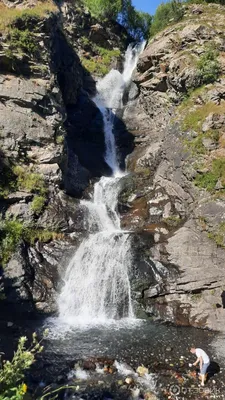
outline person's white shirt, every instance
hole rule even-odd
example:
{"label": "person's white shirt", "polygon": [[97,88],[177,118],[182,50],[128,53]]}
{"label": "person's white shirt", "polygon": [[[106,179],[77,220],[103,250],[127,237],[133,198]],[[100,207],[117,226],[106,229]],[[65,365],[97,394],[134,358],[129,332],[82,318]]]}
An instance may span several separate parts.
{"label": "person's white shirt", "polygon": [[196,356],[199,357],[197,358],[202,357],[204,365],[205,364],[206,364],[210,362],[210,360],[208,356],[205,351],[199,348],[196,348]]}

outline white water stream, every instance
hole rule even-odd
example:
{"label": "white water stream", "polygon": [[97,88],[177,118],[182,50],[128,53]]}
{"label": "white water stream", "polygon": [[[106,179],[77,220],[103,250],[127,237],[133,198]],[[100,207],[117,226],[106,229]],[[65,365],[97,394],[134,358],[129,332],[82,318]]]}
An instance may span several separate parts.
{"label": "white water stream", "polygon": [[64,279],[64,285],[58,300],[60,318],[71,324],[105,322],[117,319],[134,317],[132,305],[129,271],[131,266],[131,253],[129,233],[121,230],[119,217],[117,213],[117,200],[121,187],[124,174],[119,170],[114,133],[114,117],[116,110],[122,107],[122,99],[124,91],[129,84],[137,64],[138,58],[144,47],[144,43],[135,47],[129,46],[126,53],[123,73],[113,70],[97,84],[97,94],[94,101],[103,115],[105,139],[105,160],[111,168],[113,173],[112,177],[102,177],[99,182],[95,183],[93,201],[80,201],[86,209],[88,216],[89,231],[94,233],[89,234],[88,238],[83,241],[68,266]]}

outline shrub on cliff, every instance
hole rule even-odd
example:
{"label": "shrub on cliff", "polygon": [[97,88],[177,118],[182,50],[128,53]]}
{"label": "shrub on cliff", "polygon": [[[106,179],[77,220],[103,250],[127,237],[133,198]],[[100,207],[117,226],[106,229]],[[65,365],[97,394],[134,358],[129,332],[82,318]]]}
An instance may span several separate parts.
{"label": "shrub on cliff", "polygon": [[112,1],[108,0],[83,0],[85,5],[87,6],[93,16],[94,16],[101,19],[116,19],[117,16],[120,11],[121,13],[122,7],[122,0],[116,0]]}
{"label": "shrub on cliff", "polygon": [[151,35],[155,35],[155,34],[163,29],[171,23],[177,22],[183,18],[184,12],[183,6],[179,0],[172,0],[171,2],[165,3],[160,4],[156,11],[155,15],[154,15],[151,27],[150,32]]}
{"label": "shrub on cliff", "polygon": [[198,66],[199,73],[201,80],[202,84],[213,83],[218,77],[220,73],[220,66],[219,62],[217,58],[218,54],[214,49],[210,48],[208,48],[205,52],[200,58],[197,66]]}

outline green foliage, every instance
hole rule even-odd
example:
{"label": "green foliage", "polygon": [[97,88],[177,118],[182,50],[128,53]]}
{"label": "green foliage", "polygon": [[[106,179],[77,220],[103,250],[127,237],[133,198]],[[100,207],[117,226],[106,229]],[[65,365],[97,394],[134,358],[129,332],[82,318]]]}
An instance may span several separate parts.
{"label": "green foliage", "polygon": [[26,171],[23,167],[19,166],[17,166],[12,169],[14,173],[17,177],[17,184],[19,189],[21,190],[25,190],[29,191],[33,193],[37,193],[41,195],[45,195],[47,191],[46,185],[44,180],[42,176],[40,174],[34,173],[30,171]]}
{"label": "green foliage", "polygon": [[225,190],[225,158],[218,158],[213,160],[211,166],[210,170],[204,173],[200,174],[197,175],[195,179],[195,183],[199,188],[203,188],[211,192],[213,192],[218,181],[219,179]]}
{"label": "green foliage", "polygon": [[56,138],[56,143],[59,144],[63,144],[64,142],[64,135],[58,135]]}
{"label": "green foliage", "polygon": [[[212,102],[208,102],[203,105],[195,107],[194,111],[188,109],[189,107],[184,108],[184,107],[180,108],[180,111],[185,111],[185,116],[183,120],[182,127],[183,131],[193,130],[197,132],[201,132],[201,130],[202,124],[206,118],[210,113],[223,114],[224,112],[224,108],[223,104],[219,105],[216,105],[216,104]],[[191,106],[191,101],[189,105],[190,106]]]}
{"label": "green foliage", "polygon": [[46,202],[46,198],[43,196],[35,196],[31,204],[31,210],[38,215],[39,214],[41,213],[45,206]]}
{"label": "green foliage", "polygon": [[220,135],[220,133],[216,130],[210,130],[205,133],[198,133],[196,137],[190,140],[190,139],[184,141],[184,143],[189,151],[191,151],[192,155],[206,154],[208,152],[207,151],[203,143],[203,139],[205,138],[209,138],[213,140],[214,143],[218,143]]}
{"label": "green foliage", "polygon": [[27,385],[23,382],[25,375],[25,371],[29,369],[35,360],[35,356],[43,350],[43,346],[40,345],[43,339],[47,334],[47,330],[43,333],[43,338],[38,342],[36,333],[34,333],[32,338],[32,342],[29,348],[26,347],[27,337],[22,337],[19,339],[18,346],[11,361],[7,360],[8,361],[3,360],[2,365],[0,371],[0,400],[23,400],[27,391]]}
{"label": "green foliage", "polygon": [[54,231],[50,231],[46,229],[39,229],[34,226],[27,226],[20,221],[16,219],[6,219],[0,221],[0,261],[3,266],[8,262],[12,255],[16,250],[17,246],[23,241],[27,243],[32,245],[38,240],[42,242],[48,242],[54,239],[61,239],[65,236]]}
{"label": "green foliage", "polygon": [[87,71],[88,71],[92,74],[101,75],[99,76],[105,75],[109,72],[110,68],[110,66],[114,58],[118,58],[121,54],[119,49],[115,50],[109,50],[101,47],[95,46],[94,45],[94,49],[99,55],[99,57],[97,58],[88,59],[83,57],[81,58],[82,64]]}
{"label": "green foliage", "polygon": [[149,35],[150,28],[151,22],[151,16],[147,13],[137,11],[133,5],[131,0],[113,0],[115,1],[107,0],[83,0],[84,4],[88,7],[92,15],[100,19],[101,21],[107,19],[118,20],[127,30],[132,37],[136,40],[142,40],[143,38],[147,39]]}
{"label": "green foliage", "polygon": [[14,252],[21,239],[23,230],[23,224],[20,222],[16,220],[10,220],[6,219],[0,221],[0,260],[3,265],[5,265],[9,260],[11,256]]}
{"label": "green foliage", "polygon": [[94,16],[101,19],[116,19],[116,18],[118,14],[122,9],[122,0],[113,0],[115,1],[107,0],[83,0],[84,3],[88,8],[93,16]]}
{"label": "green foliage", "polygon": [[156,11],[155,15],[154,15],[150,31],[150,34],[153,35],[162,30],[170,24],[173,23],[177,22],[183,18],[184,12],[183,6],[179,0],[173,0],[170,2],[160,4]]}
{"label": "green foliage", "polygon": [[101,75],[105,75],[109,72],[109,68],[104,65],[101,64],[98,60],[92,59],[87,59],[83,57],[81,57],[81,60],[82,64],[87,71],[91,74]]}
{"label": "green foliage", "polygon": [[218,52],[217,52],[211,48],[208,48],[202,56],[201,56],[197,65],[202,84],[212,83],[217,79],[220,73],[220,65],[217,58],[218,54]]}
{"label": "green foliage", "polygon": [[27,9],[26,9],[11,7],[10,8],[3,4],[3,2],[0,3],[0,32],[5,31],[20,18],[24,18],[25,19],[31,17],[39,18],[39,19],[45,16],[48,12],[52,12],[57,11],[57,8],[53,1],[49,0],[44,0],[46,1],[37,1],[34,7]]}
{"label": "green foliage", "polygon": [[139,41],[143,39],[148,39],[150,33],[150,29],[152,18],[150,14],[144,12],[138,11],[135,8],[132,4],[131,0],[123,0],[123,6],[121,14],[119,16],[119,22],[126,28],[129,33],[135,40]]}
{"label": "green foliage", "polygon": [[171,227],[176,227],[180,224],[181,220],[182,219],[178,216],[170,216],[168,217],[163,219],[163,222],[167,225]]}
{"label": "green foliage", "polygon": [[9,40],[8,38],[9,45],[11,50],[18,50],[18,49],[23,51],[30,55],[33,55],[37,53],[38,49],[37,42],[36,44],[35,37],[32,32],[31,33],[28,29],[24,30],[20,30],[16,28],[10,30],[9,35]]}
{"label": "green foliage", "polygon": [[223,223],[220,223],[216,231],[217,232],[212,232],[208,233],[208,237],[216,242],[217,246],[221,247],[225,247],[225,222],[221,222]]}

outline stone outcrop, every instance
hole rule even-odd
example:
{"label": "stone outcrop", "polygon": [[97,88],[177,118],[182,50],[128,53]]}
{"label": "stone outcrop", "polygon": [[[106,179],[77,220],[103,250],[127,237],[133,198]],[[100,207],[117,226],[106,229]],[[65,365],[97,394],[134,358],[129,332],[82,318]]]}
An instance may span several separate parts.
{"label": "stone outcrop", "polygon": [[[80,197],[88,187],[90,180],[103,174],[110,175],[111,171],[104,160],[105,147],[102,114],[91,99],[95,92],[96,81],[103,75],[98,69],[93,77],[84,62],[92,57],[96,59],[96,65],[102,61],[99,50],[111,51],[112,57],[110,64],[115,65],[121,61],[120,52],[127,45],[119,38],[123,29],[117,22],[99,25],[89,12],[69,1],[58,7],[52,2],[38,4],[43,11],[39,17],[34,11],[38,1],[34,0],[25,2],[4,1],[5,7],[18,10],[18,17],[13,18],[8,30],[1,32],[0,55],[0,199],[1,225],[0,229],[1,261],[4,268],[4,287],[0,287],[3,298],[1,308],[5,311],[4,315],[10,313],[20,318],[23,313],[38,311],[48,313],[56,310],[56,294],[60,287],[61,278],[70,259],[86,230],[82,207],[71,196]],[[29,31],[28,48],[19,41],[13,42],[11,36],[14,31],[19,32],[24,35]],[[30,10],[28,18],[24,12]],[[127,131],[123,128],[125,138]]]}
{"label": "stone outcrop", "polygon": [[[188,6],[184,20],[156,35],[149,43],[140,58],[135,78],[134,78],[139,96],[128,103],[124,113],[124,120],[134,137],[135,149],[127,161],[127,167],[133,173],[120,197],[120,208],[122,224],[126,229],[130,228],[143,239],[137,245],[135,263],[139,265],[140,272],[144,267],[145,273],[133,278],[133,288],[136,299],[146,313],[160,319],[182,325],[190,325],[224,331],[223,319],[224,315],[220,296],[225,286],[224,262],[225,258],[225,200],[224,196],[225,184],[223,173],[214,176],[212,164],[216,161],[224,171],[224,112],[225,108],[224,95],[224,28],[221,15],[223,7],[218,5],[200,6],[200,9]],[[201,85],[198,66],[198,60],[210,45],[214,46],[218,42],[220,68],[221,74],[213,84]],[[197,184],[205,174],[215,180],[214,186],[207,187],[206,183]],[[208,17],[211,22],[209,27],[205,22]],[[194,13],[198,13],[198,19],[193,19]],[[191,94],[189,89],[199,88]],[[193,115],[193,119],[188,119],[189,115]],[[197,142],[202,146],[197,148]]]}

